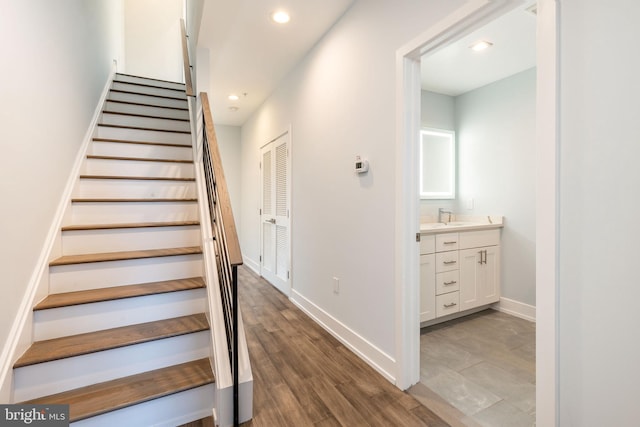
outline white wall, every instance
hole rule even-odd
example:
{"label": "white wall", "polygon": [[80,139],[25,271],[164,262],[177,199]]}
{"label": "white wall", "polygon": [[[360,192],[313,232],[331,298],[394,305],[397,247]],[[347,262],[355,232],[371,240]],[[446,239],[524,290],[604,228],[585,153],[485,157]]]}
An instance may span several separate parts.
{"label": "white wall", "polygon": [[136,75],[170,81],[183,82],[183,62],[180,27],[180,20],[183,16],[184,0],[124,0],[125,10],[125,35],[126,73]]}
{"label": "white wall", "polygon": [[[505,221],[501,241],[501,296],[535,306],[535,200],[536,70],[533,68],[486,86],[455,97],[458,151],[458,192],[456,212],[473,215],[505,215]],[[473,199],[473,210],[466,209],[468,199]]]}
{"label": "white wall", "polygon": [[[273,94],[242,128],[242,159],[241,244],[245,257],[257,264],[259,253],[259,148],[292,126],[292,275],[294,298],[297,302],[308,300],[335,327],[349,333],[353,344],[368,357],[393,363],[395,355],[394,271],[395,183],[395,113],[396,109],[395,56],[397,49],[461,5],[464,1],[371,0],[357,2],[289,75]],[[370,161],[370,172],[360,177],[354,171],[355,155],[362,155]],[[333,293],[332,276],[341,278],[341,289],[338,295]]]}
{"label": "white wall", "polygon": [[74,0],[57,1],[41,0],[18,1],[0,0],[0,53],[3,65],[0,69],[0,145],[0,195],[2,202],[0,213],[0,270],[2,274],[2,297],[0,301],[0,342],[6,345],[8,335],[41,252],[78,149],[81,144],[112,66],[112,61],[121,56],[122,36],[122,2],[111,0],[96,1]]}
{"label": "white wall", "polygon": [[236,126],[220,125],[215,125],[215,130],[227,185],[231,200],[232,208],[235,220],[238,223],[240,219],[241,193],[241,128]]}
{"label": "white wall", "polygon": [[560,113],[560,208],[559,309],[559,398],[560,424],[564,426],[638,426],[638,414],[640,342],[637,330],[640,323],[638,269],[634,261],[640,252],[636,239],[640,234],[640,204],[635,195],[640,181],[640,157],[638,103],[640,96],[640,59],[636,53],[640,4],[633,0],[617,0],[614,5],[596,0],[567,0],[562,2],[560,21],[561,106]]}

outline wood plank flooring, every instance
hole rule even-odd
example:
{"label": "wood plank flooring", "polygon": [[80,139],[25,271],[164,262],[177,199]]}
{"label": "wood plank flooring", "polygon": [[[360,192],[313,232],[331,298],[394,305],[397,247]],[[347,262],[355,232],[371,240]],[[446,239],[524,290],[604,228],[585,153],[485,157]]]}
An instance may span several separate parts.
{"label": "wood plank flooring", "polygon": [[296,307],[280,292],[245,267],[240,267],[239,272],[239,297],[251,360],[254,382],[254,419],[242,425],[246,427],[277,426],[419,426],[442,427],[449,425],[410,395],[396,388]]}

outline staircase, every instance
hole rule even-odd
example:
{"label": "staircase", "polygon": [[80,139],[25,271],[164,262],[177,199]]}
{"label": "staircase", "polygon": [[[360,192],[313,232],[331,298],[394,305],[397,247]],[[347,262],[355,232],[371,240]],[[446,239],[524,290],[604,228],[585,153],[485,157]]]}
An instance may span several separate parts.
{"label": "staircase", "polygon": [[215,397],[214,374],[211,367],[211,340],[207,294],[205,286],[189,112],[184,86],[180,84],[117,74],[111,88],[65,217],[59,240],[62,255],[49,263],[49,295],[34,307],[33,320],[34,343],[14,364],[14,402],[69,404],[72,426],[174,426],[212,416]]}

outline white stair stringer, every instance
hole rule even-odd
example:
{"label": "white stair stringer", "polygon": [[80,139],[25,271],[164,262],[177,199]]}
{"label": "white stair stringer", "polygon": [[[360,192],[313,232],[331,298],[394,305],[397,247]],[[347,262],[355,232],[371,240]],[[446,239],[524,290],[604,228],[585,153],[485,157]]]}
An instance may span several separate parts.
{"label": "white stair stringer", "polygon": [[33,399],[39,396],[54,394],[94,384],[187,362],[209,356],[210,334],[207,330],[111,349],[22,367],[15,369],[16,401],[23,401]]}

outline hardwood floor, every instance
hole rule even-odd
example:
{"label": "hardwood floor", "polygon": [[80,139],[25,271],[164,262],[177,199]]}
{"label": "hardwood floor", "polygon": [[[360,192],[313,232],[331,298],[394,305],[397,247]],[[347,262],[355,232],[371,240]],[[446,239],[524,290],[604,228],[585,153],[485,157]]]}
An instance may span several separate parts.
{"label": "hardwood floor", "polygon": [[442,427],[449,425],[410,395],[396,388],[296,307],[280,292],[246,268],[239,268],[239,297],[250,354],[254,379],[254,419],[242,425],[254,427],[269,426],[419,426]]}

